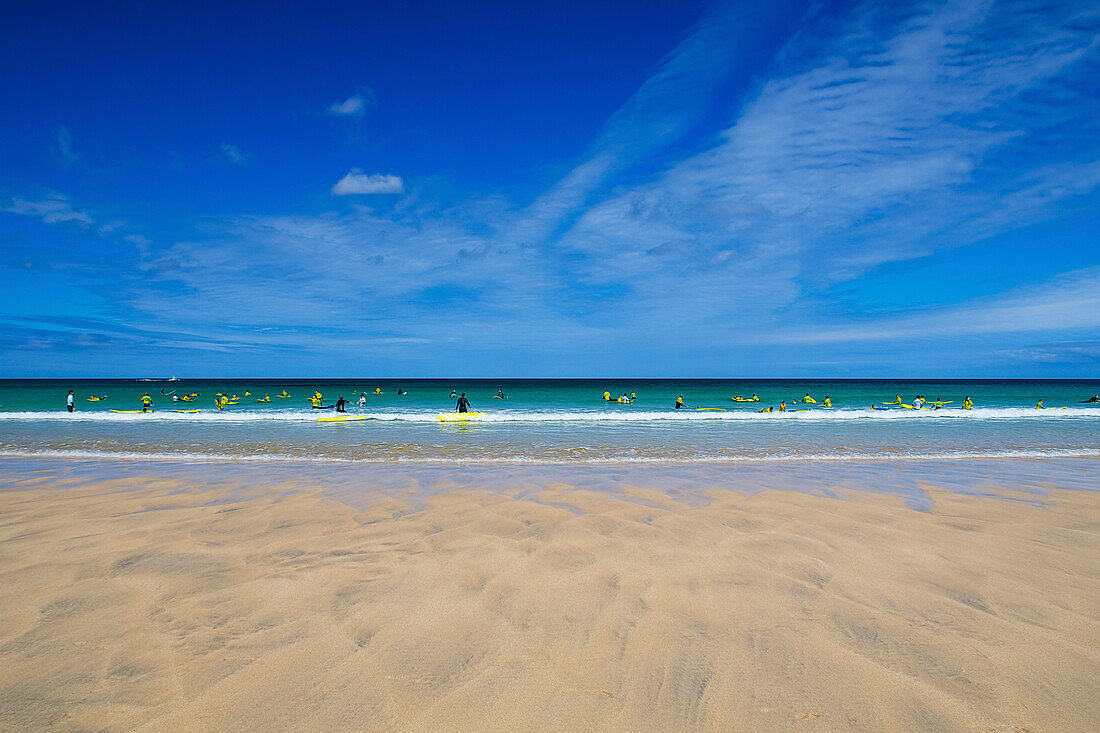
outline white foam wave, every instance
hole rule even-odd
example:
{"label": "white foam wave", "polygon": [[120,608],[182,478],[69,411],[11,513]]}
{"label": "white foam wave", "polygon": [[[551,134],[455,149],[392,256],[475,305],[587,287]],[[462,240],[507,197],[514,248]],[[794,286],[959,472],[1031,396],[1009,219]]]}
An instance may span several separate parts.
{"label": "white foam wave", "polygon": [[72,459],[212,463],[237,462],[375,464],[544,464],[548,465],[691,464],[717,464],[868,461],[875,462],[920,461],[943,461],[977,459],[1021,459],[1100,458],[1100,448],[1090,449],[1006,450],[1000,451],[946,451],[930,453],[907,452],[834,454],[800,453],[743,456],[699,455],[676,457],[610,457],[588,458],[531,455],[489,456],[473,455],[450,457],[416,456],[359,457],[308,455],[204,453],[198,452],[154,453],[71,450],[29,449],[0,450],[0,458]]}

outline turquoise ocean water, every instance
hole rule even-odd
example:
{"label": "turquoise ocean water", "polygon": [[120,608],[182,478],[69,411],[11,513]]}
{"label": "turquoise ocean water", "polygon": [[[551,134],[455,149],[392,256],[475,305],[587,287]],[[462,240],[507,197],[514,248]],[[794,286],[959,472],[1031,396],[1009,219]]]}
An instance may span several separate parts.
{"label": "turquoise ocean water", "polygon": [[[146,457],[197,460],[321,460],[347,462],[466,461],[483,463],[668,462],[698,463],[858,458],[877,460],[908,458],[1100,456],[1100,404],[1081,404],[1100,390],[1100,380],[1015,381],[725,380],[207,380],[154,381],[124,380],[0,380],[0,456]],[[316,388],[329,404],[341,395],[352,402],[347,411],[368,419],[321,423],[316,418],[334,413],[312,409],[306,399]],[[451,391],[464,392],[485,418],[465,423],[442,423],[436,414],[455,410]],[[947,403],[937,410],[869,409],[893,400],[897,393],[909,404],[916,394]],[[121,414],[109,410],[135,410],[148,391],[156,411],[149,414]],[[213,406],[215,392],[239,396],[238,404],[219,411]],[[632,405],[604,401],[605,389],[614,397],[633,391],[638,395]],[[828,394],[834,408],[796,403],[808,393],[820,402]],[[791,412],[760,414],[760,408],[786,400]],[[169,392],[198,395],[194,402],[173,402]],[[64,410],[68,389],[75,391],[77,412]],[[759,394],[760,403],[736,403],[731,396]],[[680,393],[690,409],[672,409]],[[960,408],[967,395],[976,403],[970,412]],[[86,401],[91,395],[106,395],[101,402]],[[354,404],[366,392],[366,406]],[[499,388],[508,397],[494,400]],[[290,398],[275,398],[285,388]],[[271,403],[255,402],[270,394]],[[1040,398],[1047,409],[1035,409]]]}

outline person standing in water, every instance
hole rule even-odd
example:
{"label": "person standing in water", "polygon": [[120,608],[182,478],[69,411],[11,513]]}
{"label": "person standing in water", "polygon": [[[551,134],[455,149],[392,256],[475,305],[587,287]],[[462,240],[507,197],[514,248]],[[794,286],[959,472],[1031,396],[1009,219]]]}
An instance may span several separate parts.
{"label": "person standing in water", "polygon": [[469,409],[470,405],[469,401],[466,398],[465,393],[462,393],[458,400],[456,405],[456,409],[458,413],[467,413]]}
{"label": "person standing in water", "polygon": [[458,395],[457,394],[456,390],[452,389],[452,390],[449,397],[454,398]]}
{"label": "person standing in water", "polygon": [[71,413],[75,411],[74,396],[73,390],[69,390],[66,400],[67,407],[67,411]]}
{"label": "person standing in water", "polygon": [[345,405],[349,403],[344,399],[343,395],[340,395],[335,407],[336,412],[340,412],[342,413],[346,412]]}
{"label": "person standing in water", "polygon": [[963,410],[971,410],[973,407],[973,403],[970,397],[966,396],[962,404]]}
{"label": "person standing in water", "polygon": [[152,402],[151,398],[148,393],[145,393],[141,399],[142,407],[142,412],[149,412],[152,406]]}
{"label": "person standing in water", "polygon": [[686,407],[685,403],[684,403],[682,394],[678,396],[675,405],[675,409],[682,409]]}

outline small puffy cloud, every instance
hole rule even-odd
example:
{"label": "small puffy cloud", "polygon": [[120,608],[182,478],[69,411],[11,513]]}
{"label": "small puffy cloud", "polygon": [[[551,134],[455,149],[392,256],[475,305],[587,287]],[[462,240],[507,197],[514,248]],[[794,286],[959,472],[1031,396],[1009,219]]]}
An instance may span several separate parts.
{"label": "small puffy cloud", "polygon": [[50,224],[73,222],[83,226],[93,225],[93,220],[87,213],[73,210],[67,200],[61,196],[55,196],[44,200],[34,201],[19,198],[15,198],[9,206],[3,207],[0,211],[31,216],[41,217],[44,222]]}
{"label": "small puffy cloud", "polygon": [[220,147],[221,151],[228,160],[235,164],[242,165],[248,161],[249,155],[245,153],[236,145],[226,143],[222,143]]}
{"label": "small puffy cloud", "polygon": [[360,169],[353,169],[332,187],[331,194],[336,195],[363,194],[400,194],[404,192],[403,179],[397,176],[386,174],[363,174]]}
{"label": "small puffy cloud", "polygon": [[326,113],[333,116],[354,117],[362,117],[367,109],[373,104],[373,95],[368,92],[360,92],[342,101],[338,101],[334,102],[326,109]]}

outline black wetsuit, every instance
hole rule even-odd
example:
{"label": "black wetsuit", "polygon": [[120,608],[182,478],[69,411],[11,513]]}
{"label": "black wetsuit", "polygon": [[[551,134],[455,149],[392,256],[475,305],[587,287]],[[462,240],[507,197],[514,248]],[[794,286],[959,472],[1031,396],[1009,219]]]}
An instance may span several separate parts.
{"label": "black wetsuit", "polygon": [[335,406],[336,411],[341,413],[346,412],[343,406],[349,403],[341,397],[337,402]]}
{"label": "black wetsuit", "polygon": [[458,413],[464,413],[468,412],[470,405],[469,401],[464,397],[460,397],[457,402],[456,408]]}

